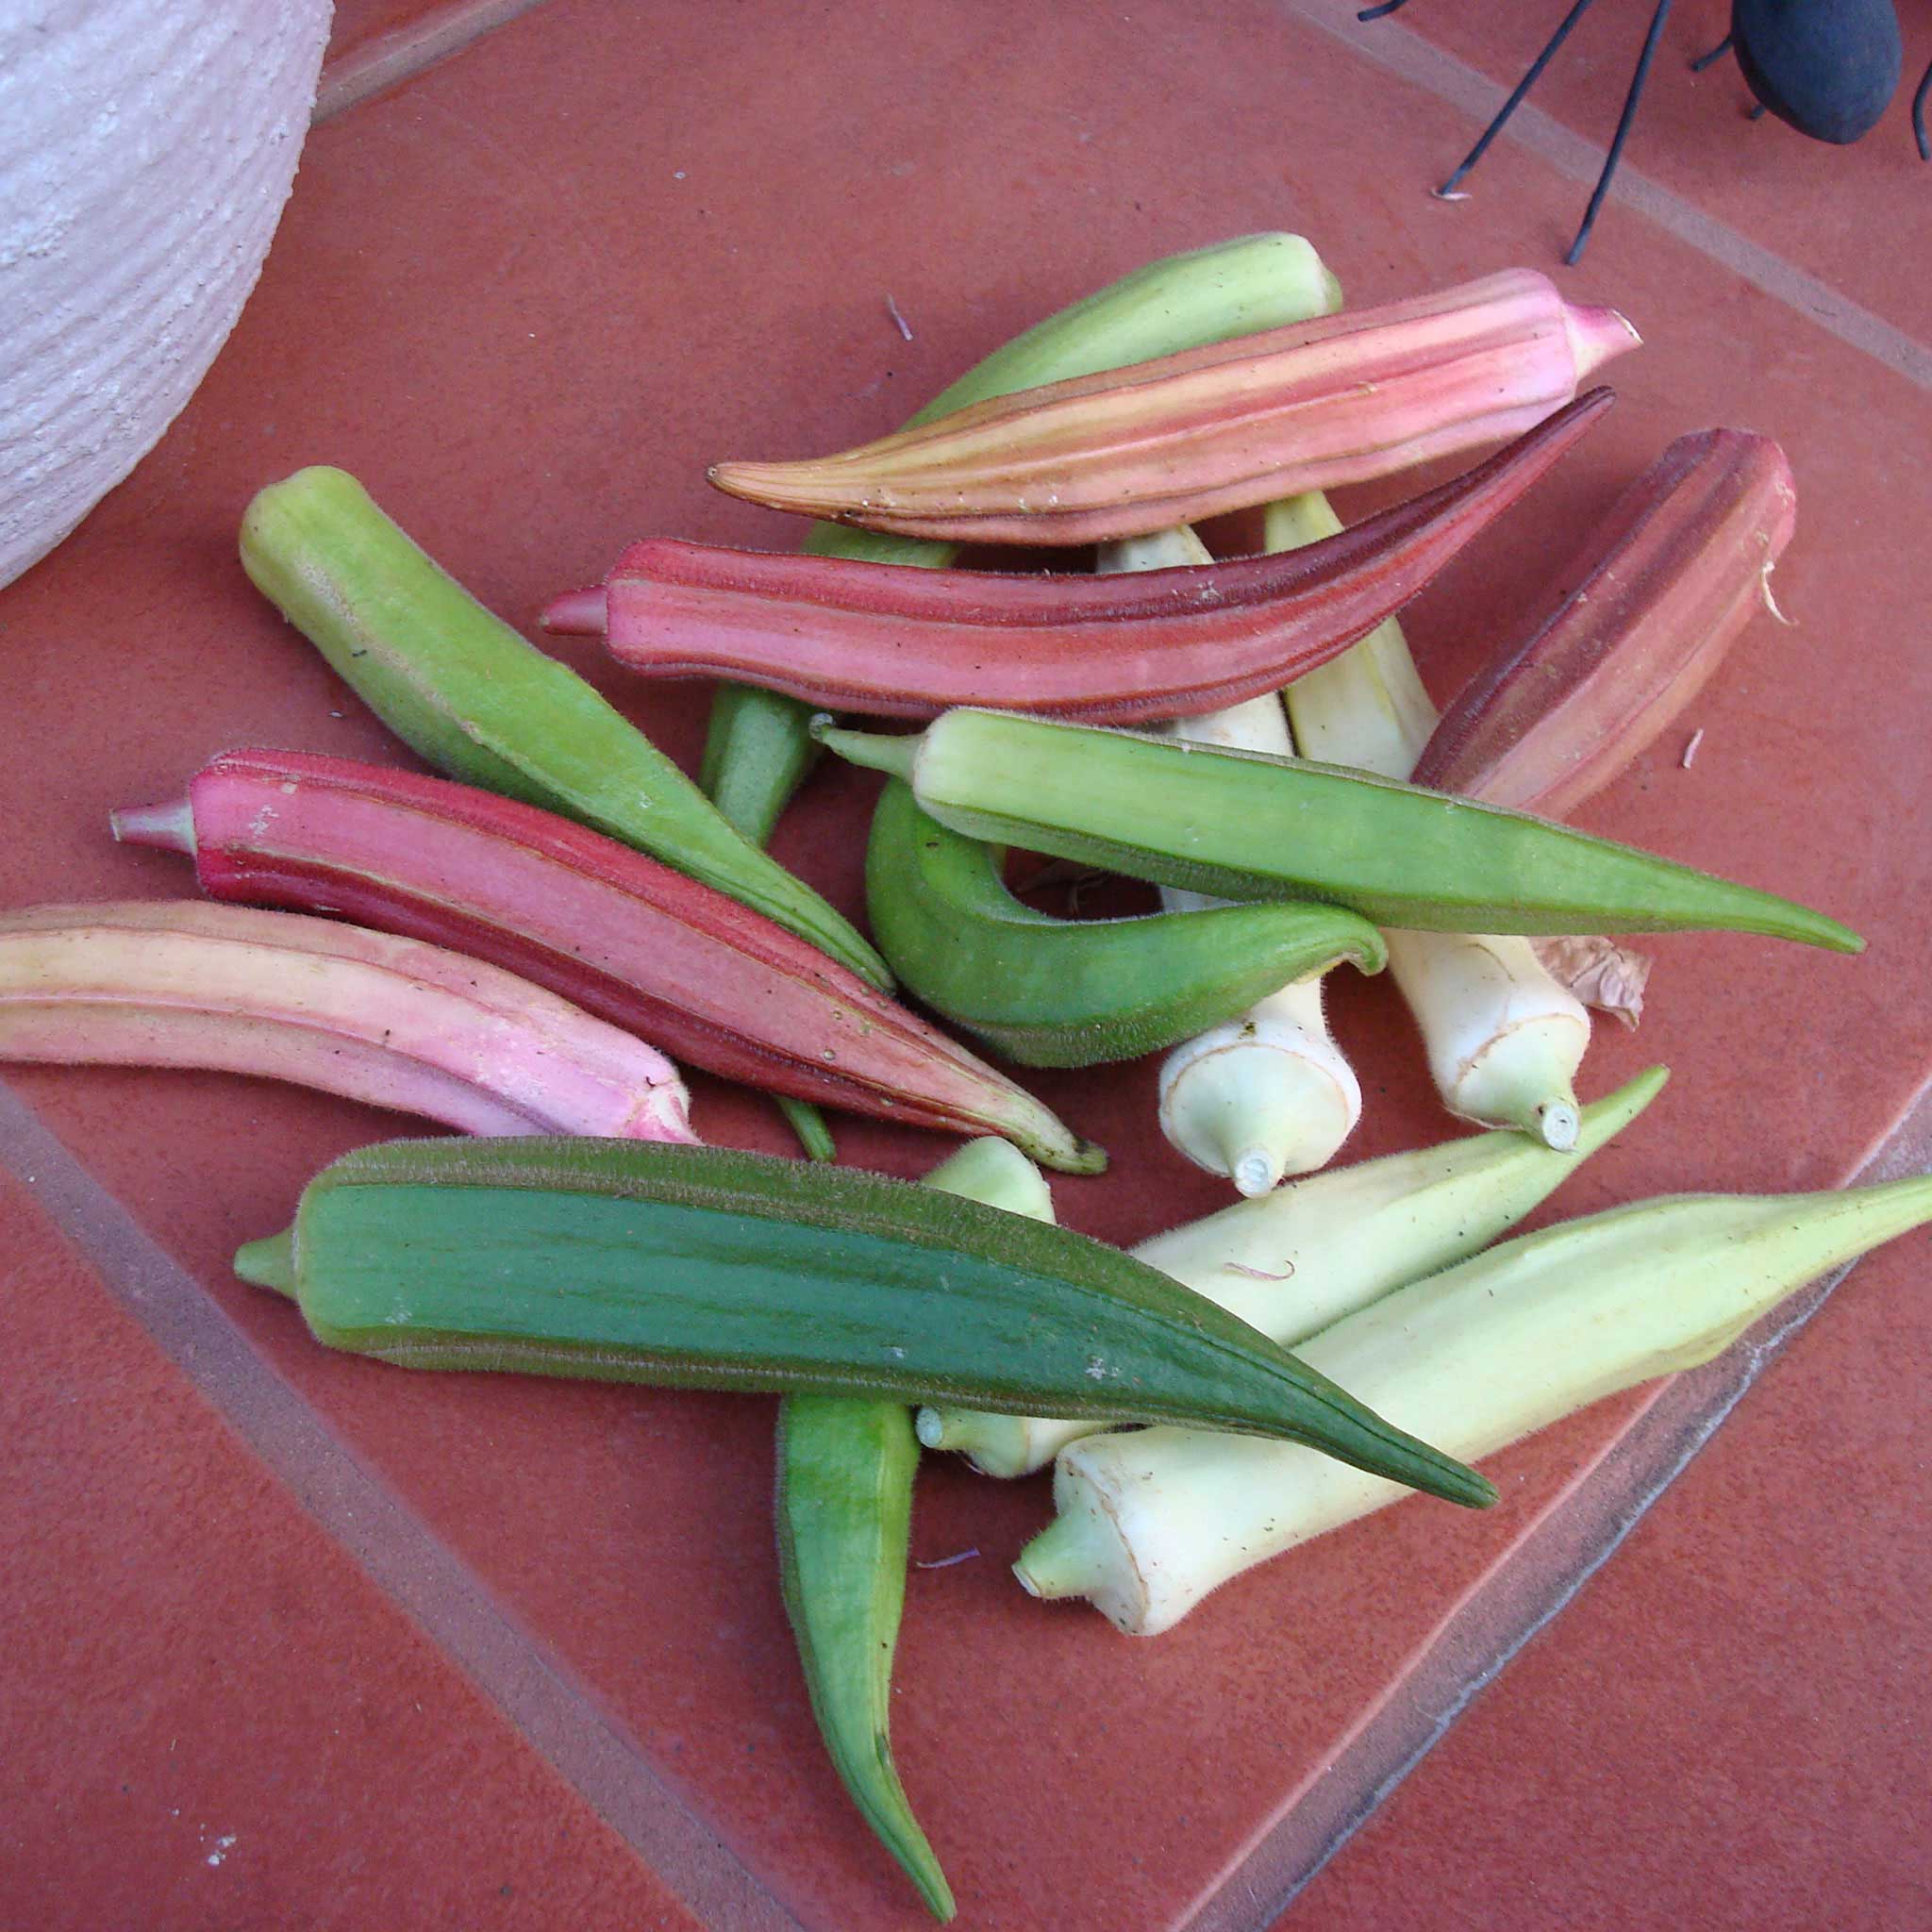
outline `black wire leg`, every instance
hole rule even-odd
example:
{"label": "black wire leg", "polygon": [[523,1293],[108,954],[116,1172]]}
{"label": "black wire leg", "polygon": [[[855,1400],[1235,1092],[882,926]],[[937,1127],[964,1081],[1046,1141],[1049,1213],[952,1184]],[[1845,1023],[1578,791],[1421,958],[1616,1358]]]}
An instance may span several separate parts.
{"label": "black wire leg", "polygon": [[1579,262],[1619,162],[1631,127],[1670,8],[1671,0],[1658,0],[1632,80],[1607,159],[1575,238],[1565,258],[1566,265],[1574,266]]}
{"label": "black wire leg", "polygon": [[1437,192],[1438,196],[1448,196],[1476,164],[1527,94],[1569,33],[1594,0],[1577,0],[1465,158]]}
{"label": "black wire leg", "polygon": [[1932,64],[1928,64],[1927,69],[1917,89],[1912,103],[1911,115],[1913,129],[1919,153],[1923,161],[1932,162],[1932,137],[1928,137],[1927,117],[1928,99],[1932,99]]}
{"label": "black wire leg", "polygon": [[1358,11],[1357,16],[1358,23],[1367,24],[1380,19],[1398,11],[1408,0],[1383,0],[1383,4],[1373,6]]}
{"label": "black wire leg", "polygon": [[1725,37],[1707,53],[1691,60],[1690,64],[1690,71],[1694,74],[1702,73],[1714,64],[1733,48],[1734,35],[1727,33]]}

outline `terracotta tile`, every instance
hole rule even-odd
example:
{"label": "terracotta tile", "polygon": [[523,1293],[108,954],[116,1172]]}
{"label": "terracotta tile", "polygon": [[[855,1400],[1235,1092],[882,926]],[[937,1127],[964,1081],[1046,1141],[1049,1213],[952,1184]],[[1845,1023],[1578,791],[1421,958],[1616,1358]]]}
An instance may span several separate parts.
{"label": "terracotta tile", "polygon": [[362,1925],[408,1923],[508,1928],[619,1922],[679,1932],[697,1923],[261,1468],[56,1233],[26,1190],[9,1177],[0,1183],[8,1257],[4,1323],[8,1370],[0,1397],[10,1474],[0,1500],[0,1548],[9,1583],[0,1608],[0,1731],[6,1739],[0,1881],[8,1924],[46,1928]]}
{"label": "terracotta tile", "polygon": [[[1673,8],[1624,158],[1627,165],[1923,341],[1925,315],[1914,276],[1904,268],[1932,251],[1932,171],[1919,158],[1910,127],[1909,101],[1932,57],[1932,14],[1909,5],[1898,8],[1905,47],[1904,78],[1885,119],[1860,142],[1843,149],[1809,140],[1773,117],[1746,119],[1752,98],[1732,58],[1694,75],[1688,65],[1724,38],[1730,8],[1720,0],[1685,0]],[[1612,137],[1651,12],[1647,7],[1595,7],[1576,26],[1529,95],[1530,103],[1604,149]],[[1363,36],[1407,27],[1507,90],[1515,86],[1567,10],[1560,0],[1484,8],[1415,0],[1396,20],[1360,26]],[[1416,220],[1434,216],[1462,232],[1488,225],[1522,192],[1522,152],[1506,134],[1463,183],[1472,200],[1450,207],[1424,201]],[[1388,192],[1423,192],[1441,182],[1474,144],[1473,129],[1438,143],[1422,173],[1386,177]],[[1548,232],[1535,260],[1556,262],[1570,244],[1590,196],[1581,187],[1571,189],[1560,225]],[[1638,218],[1611,201],[1599,220],[1599,235]]]}
{"label": "terracotta tile", "polygon": [[1932,1917],[1932,1857],[1924,1833],[1923,1772],[1932,1735],[1923,1679],[1932,1568],[1923,1531],[1932,1496],[1918,1434],[1924,1403],[1918,1370],[1932,1324],[1924,1291],[1932,1241],[1921,1233],[1860,1265],[1552,1629],[1536,1640],[1279,1921],[1274,1932],[1343,1924],[1366,1932],[1418,1924],[1503,1932],[1547,1926],[1643,1932],[1689,1924],[1787,1932],[1830,1924],[1905,1932]]}
{"label": "terracotta tile", "polygon": [[[1012,11],[990,43],[979,9],[864,8],[708,12],[554,0],[445,65],[317,130],[263,284],[208,383],[165,443],[72,543],[0,596],[0,697],[27,754],[6,776],[16,836],[0,854],[0,901],[184,891],[174,861],[111,847],[99,830],[111,805],[169,791],[211,749],[255,740],[392,757],[380,733],[246,586],[231,558],[236,519],[253,489],[308,460],[353,468],[422,541],[515,623],[649,529],[779,546],[792,527],[705,490],[702,465],[719,454],[826,448],[878,431],[1015,328],[1151,257],[1244,230],[1293,224],[1317,238],[1357,301],[1543,258],[1574,189],[1531,159],[1480,230],[1443,224],[1400,187],[1472,133],[1461,118],[1276,7]],[[1577,291],[1625,305],[1651,342],[1618,367],[1620,409],[1538,498],[1417,606],[1411,629],[1432,682],[1446,696],[1587,518],[1676,433],[1718,420],[1752,422],[1788,442],[1804,505],[1778,589],[1799,629],[1758,624],[1689,724],[1707,733],[1691,773],[1669,743],[1588,810],[1591,825],[1823,904],[1873,937],[1859,962],[1723,937],[1662,941],[1653,1019],[1596,1050],[1591,1091],[1663,1058],[1678,1079],[1643,1127],[1570,1187],[1572,1211],[1669,1187],[1828,1185],[1890,1129],[1925,1073],[1932,1019],[1888,967],[1923,951],[1927,666],[1916,644],[1922,589],[1898,570],[1932,514],[1932,481],[1906,457],[1932,429],[1928,397],[1644,224],[1622,219],[1602,230]],[[29,1073],[18,1088],[517,1616],[595,1689],[607,1713],[807,1922],[852,1928],[917,1924],[915,1909],[821,1765],[771,1576],[768,1406],[755,1401],[409,1376],[316,1351],[286,1310],[226,1277],[233,1244],[281,1222],[315,1165],[398,1124],[346,1106],[196,1076]],[[924,1479],[916,1554],[980,1559],[913,1575],[896,1720],[902,1770],[974,1924],[1090,1928],[1171,1924],[1238,1858],[1552,1498],[1614,1440],[1626,1402],[1497,1458],[1506,1505],[1480,1521],[1418,1503],[1241,1582],[1159,1643],[1131,1644],[1087,1613],[1028,1603],[1004,1571],[1049,1507],[1041,1485],[1001,1489],[938,1467]],[[1151,1065],[1140,1064],[1033,1083],[1116,1154],[1110,1176],[1056,1190],[1069,1224],[1124,1241],[1225,1198],[1157,1141]],[[1379,1152],[1445,1132],[1390,987],[1351,984],[1336,1005],[1372,1101],[1357,1151]],[[830,770],[780,831],[780,855],[855,911],[868,777]],[[571,653],[677,758],[695,759],[707,693],[622,687],[581,650]],[[785,1144],[763,1106],[697,1080],[700,1131],[740,1144]],[[913,1174],[944,1143],[841,1123],[846,1158]],[[678,84],[638,96],[641,60]]]}

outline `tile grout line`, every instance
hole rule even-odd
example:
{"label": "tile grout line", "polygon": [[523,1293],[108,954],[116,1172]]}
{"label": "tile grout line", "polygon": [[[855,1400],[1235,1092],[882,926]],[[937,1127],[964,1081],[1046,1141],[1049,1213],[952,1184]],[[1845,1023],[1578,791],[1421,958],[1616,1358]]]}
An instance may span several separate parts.
{"label": "tile grout line", "polygon": [[542,0],[457,0],[426,16],[325,62],[310,119],[312,127],[463,50],[475,42],[541,4]]}
{"label": "tile grout line", "polygon": [[[1625,163],[1618,172],[1609,200],[1627,205],[1681,242],[1920,388],[1932,390],[1932,349],[1789,260],[1754,242]],[[1509,91],[1395,21],[1358,25],[1355,18],[1358,0],[1278,0],[1285,12],[1345,44],[1385,71],[1485,124],[1501,105]],[[1581,185],[1594,185],[1606,152],[1526,101],[1510,120],[1504,136]],[[1427,184],[1417,183],[1418,195],[1427,195]]]}
{"label": "tile grout line", "polygon": [[[1173,1932],[1288,1932],[1279,1922],[1325,1866],[1351,1841],[1507,1665],[1576,1598],[1705,1447],[1767,1369],[1801,1333],[1859,1263],[1854,1260],[1802,1291],[1712,1364],[1676,1375],[1460,1602],[1422,1650],[1408,1681],[1400,1683],[1237,1864],[1173,1927]],[[1932,1170],[1932,1076],[1906,1106],[1892,1130],[1868,1148],[1840,1185],[1874,1184]],[[1559,1571],[1541,1591],[1523,1574],[1541,1562],[1538,1551],[1549,1550],[1549,1567]]]}
{"label": "tile grout line", "polygon": [[800,1932],[801,1923],[710,1830],[583,1687],[495,1602],[486,1584],[343,1441],[189,1273],[155,1241],[5,1082],[0,1082],[0,1158],[97,1274],[106,1288],[313,1521],[506,1718],[520,1737],[620,1836],[657,1878],[705,1924],[744,1932]]}

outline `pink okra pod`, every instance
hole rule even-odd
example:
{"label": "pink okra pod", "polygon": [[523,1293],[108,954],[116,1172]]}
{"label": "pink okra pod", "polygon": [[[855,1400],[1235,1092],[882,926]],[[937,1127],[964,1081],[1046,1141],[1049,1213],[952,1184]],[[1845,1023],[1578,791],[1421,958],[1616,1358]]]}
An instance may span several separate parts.
{"label": "pink okra pod", "polygon": [[617,1026],[659,1040],[683,1061],[764,1090],[941,1131],[1005,1136],[1041,1162],[1072,1172],[1098,1172],[1106,1158],[1023,1089],[803,940],[736,900],[627,846],[540,808],[448,781],[319,755],[246,749],[219,756],[193,776],[185,799],[114,814],[117,838],[192,855],[202,889],[217,899],[335,912],[362,924],[439,942],[521,974]]}
{"label": "pink okra pod", "polygon": [[1341,652],[1415,596],[1443,566],[1540,479],[1610,408],[1614,392],[1601,388],[1570,404],[1461,476],[1314,544],[1287,552],[1118,575],[1011,574],[914,568],[809,555],[742,552],[664,539],[633,544],[601,589],[562,597],[543,614],[547,628],[602,632],[614,658],[652,677],[720,676],[765,687],[830,709],[927,721],[955,707],[999,708],[1089,724],[1125,725],[1199,714],[1275,691]]}
{"label": "pink okra pod", "polygon": [[1560,819],[1607,784],[1658,737],[1699,693],[1752,615],[1771,605],[1768,576],[1794,530],[1795,491],[1784,452],[1767,436],[1718,427],[1679,438],[1625,491],[1529,622],[1448,707],[1415,766],[1413,783]]}
{"label": "pink okra pod", "polygon": [[1294,494],[1376,477],[1518,435],[1572,398],[1593,369],[1640,342],[1634,327],[1613,309],[1569,304],[1546,275],[1519,268],[1421,297],[1332,314],[1126,367],[999,396],[828,458],[785,462],[723,462],[709,479],[726,492],[778,508],[910,536],[964,541],[1076,545],[1141,534]]}
{"label": "pink okra pod", "polygon": [[473,1135],[551,1133],[692,1142],[686,1090],[675,1069],[658,1049],[506,971],[422,941],[299,914],[188,901],[42,906],[0,915],[0,1060],[196,1068],[280,1079],[428,1118]]}

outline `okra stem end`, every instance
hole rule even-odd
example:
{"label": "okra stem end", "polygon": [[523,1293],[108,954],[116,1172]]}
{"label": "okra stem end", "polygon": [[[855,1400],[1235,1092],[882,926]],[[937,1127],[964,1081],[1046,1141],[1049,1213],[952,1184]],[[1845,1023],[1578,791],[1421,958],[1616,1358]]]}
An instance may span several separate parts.
{"label": "okra stem end", "polygon": [[1578,382],[1613,357],[1641,345],[1642,339],[1633,325],[1619,310],[1609,307],[1581,307],[1571,305],[1565,308],[1565,325],[1571,341]]}
{"label": "okra stem end", "polygon": [[236,1253],[233,1263],[234,1272],[243,1281],[294,1298],[297,1291],[293,1229],[290,1228],[277,1235],[244,1243]]}
{"label": "okra stem end", "polygon": [[546,605],[540,616],[541,628],[553,634],[604,637],[608,629],[608,600],[605,586],[598,584],[564,593]]}
{"label": "okra stem end", "polygon": [[1013,1574],[1024,1589],[1037,1599],[1051,1600],[1088,1596],[1106,1584],[1121,1558],[1119,1536],[1093,1513],[1083,1509],[1062,1514],[1025,1545],[1013,1566]]}
{"label": "okra stem end", "polygon": [[965,1408],[922,1407],[915,1416],[915,1432],[922,1447],[962,1454],[976,1471],[991,1477],[1012,1478],[1031,1473],[1051,1457],[1034,1454],[1034,1429],[1029,1418]]}
{"label": "okra stem end", "polygon": [[119,842],[150,846],[193,857],[197,850],[192,802],[185,797],[176,801],[110,811],[109,824],[112,837]]}
{"label": "okra stem end", "polygon": [[1279,1158],[1261,1146],[1246,1150],[1234,1161],[1231,1177],[1237,1190],[1243,1197],[1254,1198],[1271,1191],[1285,1176]]}
{"label": "okra stem end", "polygon": [[815,713],[810,724],[810,734],[817,742],[849,761],[870,769],[883,771],[910,784],[916,758],[923,740],[923,734],[891,735],[840,729],[831,712]]}

